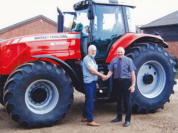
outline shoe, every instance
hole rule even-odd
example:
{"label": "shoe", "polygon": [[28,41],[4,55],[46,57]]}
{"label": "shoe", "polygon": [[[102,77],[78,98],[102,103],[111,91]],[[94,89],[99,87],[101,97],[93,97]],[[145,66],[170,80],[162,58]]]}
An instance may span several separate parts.
{"label": "shoe", "polygon": [[125,121],[126,122],[122,125],[125,127],[127,127],[131,124],[130,123],[129,121]]}
{"label": "shoe", "polygon": [[112,122],[121,122],[123,120],[120,118],[116,118],[112,120],[110,121]]}
{"label": "shoe", "polygon": [[88,122],[87,125],[90,126],[100,126],[100,124],[95,122],[96,121],[91,121],[93,122]]}
{"label": "shoe", "polygon": [[81,120],[81,122],[88,122],[88,120],[87,119],[83,117]]}

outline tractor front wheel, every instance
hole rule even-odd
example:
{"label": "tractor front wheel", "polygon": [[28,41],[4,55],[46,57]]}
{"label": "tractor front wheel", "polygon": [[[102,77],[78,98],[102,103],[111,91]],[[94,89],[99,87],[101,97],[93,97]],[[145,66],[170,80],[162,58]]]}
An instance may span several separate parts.
{"label": "tractor front wheel", "polygon": [[22,125],[28,127],[33,127],[50,126],[63,119],[73,101],[73,89],[71,80],[69,77],[61,67],[57,67],[55,64],[49,63],[42,61],[35,61],[37,62],[28,63],[17,68],[15,72],[10,75],[6,83],[4,93],[4,101],[7,111],[12,117],[12,119],[18,122]]}

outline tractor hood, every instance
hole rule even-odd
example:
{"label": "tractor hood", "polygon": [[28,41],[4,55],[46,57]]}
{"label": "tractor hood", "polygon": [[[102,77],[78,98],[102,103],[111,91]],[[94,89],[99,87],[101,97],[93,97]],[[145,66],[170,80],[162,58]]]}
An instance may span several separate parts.
{"label": "tractor hood", "polygon": [[66,40],[66,42],[69,38],[69,40],[74,39],[74,40],[76,39],[80,39],[80,33],[73,33],[68,32],[64,33],[53,33],[45,34],[31,35],[18,37],[10,39],[5,40],[0,43],[7,45],[12,44],[26,43],[31,42],[40,42],[49,41],[47,42],[51,41],[51,42],[55,41]]}
{"label": "tractor hood", "polygon": [[23,36],[5,40],[1,42],[0,43],[0,66],[1,74],[7,75],[12,72],[15,68],[22,64],[36,60],[36,58],[32,58],[33,56],[40,55],[48,55],[56,57],[64,61],[66,60],[73,59],[80,59],[81,57],[80,44],[80,33],[72,33],[69,32],[65,33],[54,33],[35,35]]}
{"label": "tractor hood", "polygon": [[[67,33],[51,33],[45,34],[33,35],[23,36],[5,40],[1,42],[0,43],[1,52],[3,48],[3,51],[12,51],[12,53],[17,53],[21,52],[26,49],[28,49],[29,56],[40,55],[50,55],[58,57],[61,59],[65,60],[70,58],[72,59],[79,58],[81,54],[80,49],[80,37],[81,37],[80,33],[74,32],[75,33],[69,32],[65,32]],[[16,48],[16,52],[15,50]]]}

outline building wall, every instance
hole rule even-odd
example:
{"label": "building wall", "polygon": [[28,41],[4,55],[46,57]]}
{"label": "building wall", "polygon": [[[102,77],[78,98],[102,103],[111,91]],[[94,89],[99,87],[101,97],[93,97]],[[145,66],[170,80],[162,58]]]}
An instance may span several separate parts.
{"label": "building wall", "polygon": [[174,25],[170,26],[167,26],[153,27],[141,29],[145,32],[143,33],[154,34],[159,34],[166,42],[173,41],[178,41],[178,25]]}
{"label": "building wall", "polygon": [[166,49],[172,56],[176,56],[178,59],[178,25],[173,25],[171,26],[166,26],[158,27],[154,27],[146,28],[142,29],[144,33],[153,34],[159,34],[164,40],[165,41],[168,43],[169,47],[170,48]]}
{"label": "building wall", "polygon": [[0,33],[0,38],[5,39],[11,38],[14,37],[28,35],[42,33],[56,33],[57,31],[57,24],[55,24],[43,18],[38,18],[34,20],[33,20],[22,25],[16,27],[12,29],[6,31],[2,33]]}
{"label": "building wall", "polygon": [[167,48],[166,50],[172,55],[177,57],[178,60],[178,41],[176,42],[167,42],[169,46],[168,50]]}

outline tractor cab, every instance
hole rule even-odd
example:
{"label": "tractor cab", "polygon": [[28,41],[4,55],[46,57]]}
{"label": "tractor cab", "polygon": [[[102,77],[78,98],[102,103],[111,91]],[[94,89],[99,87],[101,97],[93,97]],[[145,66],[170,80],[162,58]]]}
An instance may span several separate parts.
{"label": "tractor cab", "polygon": [[127,32],[135,32],[135,25],[133,25],[131,14],[131,11],[134,7],[135,6],[125,5],[117,2],[117,0],[112,0],[101,2],[103,1],[89,0],[84,0],[86,1],[81,1],[75,4],[74,7],[75,13],[63,13],[67,15],[65,15],[65,19],[64,26],[66,23],[66,17],[70,18],[71,20],[71,15],[73,15],[73,21],[72,25],[70,22],[71,27],[70,31],[76,32],[80,32],[81,34],[81,46],[82,56],[86,55],[88,45],[92,43],[92,44],[96,45],[97,49],[96,59],[97,58],[102,58],[102,59],[106,57],[110,48],[114,41]]}

